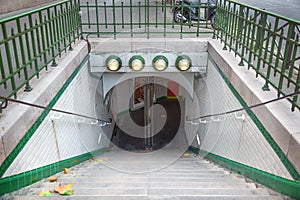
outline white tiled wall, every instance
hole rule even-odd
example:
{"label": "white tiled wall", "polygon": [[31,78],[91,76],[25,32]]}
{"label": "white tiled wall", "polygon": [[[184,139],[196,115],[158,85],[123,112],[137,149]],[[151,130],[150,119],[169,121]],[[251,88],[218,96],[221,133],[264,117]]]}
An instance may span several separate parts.
{"label": "white tiled wall", "polygon": [[[108,146],[109,142],[106,136],[102,136],[100,144],[98,144],[98,139],[102,128],[97,124],[92,124],[93,120],[88,120],[78,117],[57,113],[51,111],[39,127],[23,149],[6,172],[4,176],[9,176],[50,164],[63,160]],[[97,86],[101,87],[97,78],[90,76],[87,65],[83,66],[83,67],[64,92],[55,105],[54,108],[86,115],[96,117],[95,106],[96,97],[95,97]],[[100,105],[103,107],[103,102],[96,102]],[[57,140],[57,146],[55,140],[55,133]]]}
{"label": "white tiled wall", "polygon": [[[207,124],[201,123],[198,131],[201,136],[201,149],[247,165],[283,177],[291,179],[290,175],[276,154],[252,120],[244,110],[235,114],[230,114],[217,117],[213,120],[212,118],[207,118]],[[204,82],[200,82],[200,87],[199,94],[201,115],[216,113],[233,110],[242,107],[241,105],[229,88],[225,83],[213,64],[209,61],[207,77],[204,80]],[[241,118],[243,114],[245,118]]]}

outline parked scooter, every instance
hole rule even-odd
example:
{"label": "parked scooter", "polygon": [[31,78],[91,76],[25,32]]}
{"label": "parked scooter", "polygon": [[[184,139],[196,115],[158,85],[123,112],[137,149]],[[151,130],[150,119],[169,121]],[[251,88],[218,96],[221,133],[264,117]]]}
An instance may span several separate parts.
{"label": "parked scooter", "polygon": [[[208,0],[208,1],[204,3],[203,0],[176,0],[175,3],[175,7],[173,11],[174,15],[174,20],[176,23],[196,21],[200,20],[201,21],[206,21],[210,20],[212,27],[214,27],[216,8],[216,0]],[[202,16],[200,15],[199,10],[199,6],[205,6],[203,5],[208,6],[210,7],[204,8],[204,15]]]}

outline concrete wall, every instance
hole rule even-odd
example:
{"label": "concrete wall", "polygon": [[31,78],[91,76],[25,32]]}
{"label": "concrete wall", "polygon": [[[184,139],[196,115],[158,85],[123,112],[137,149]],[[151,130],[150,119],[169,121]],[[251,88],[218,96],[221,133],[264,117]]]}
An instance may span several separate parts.
{"label": "concrete wall", "polygon": [[[201,141],[201,149],[243,164],[286,178],[292,179],[282,162],[253,121],[245,111],[240,112],[217,117],[213,117],[206,118],[206,123],[203,122],[199,124],[199,130]],[[207,75],[202,82],[200,79],[199,94],[201,115],[205,115],[211,113],[218,113],[237,109],[242,107],[241,105],[221,76],[212,62],[209,61]]]}
{"label": "concrete wall", "polygon": [[[253,112],[267,130],[271,136],[281,149],[285,155],[300,174],[300,122],[300,111],[291,112],[291,104],[286,99],[252,109]],[[264,91],[261,89],[265,82],[261,77],[255,78],[257,74],[252,70],[248,70],[247,66],[242,67],[238,66],[239,60],[230,52],[222,50],[223,44],[216,40],[210,40],[208,47],[208,51],[212,56],[217,64],[236,90],[247,104],[251,105],[277,98],[277,91],[270,86],[270,91]]]}
{"label": "concrete wall", "polygon": [[18,11],[23,9],[27,9],[37,7],[41,6],[45,4],[54,3],[52,2],[57,2],[60,0],[0,0],[0,15],[3,14],[11,12]]}
{"label": "concrete wall", "polygon": [[[113,124],[106,126],[104,131],[100,123],[95,123],[95,120],[84,119],[84,118],[57,113],[51,111],[46,117],[17,157],[8,169],[4,175],[4,177],[23,172],[60,161],[109,146],[110,142],[110,136],[102,133],[106,132],[112,133]],[[82,114],[88,116],[96,117],[96,109],[102,111],[101,116],[104,117],[111,117],[110,113],[104,112],[106,109],[101,99],[97,98],[97,86],[100,80],[90,75],[87,64],[85,64],[56,103],[54,108]],[[97,109],[96,105],[101,105]]]}

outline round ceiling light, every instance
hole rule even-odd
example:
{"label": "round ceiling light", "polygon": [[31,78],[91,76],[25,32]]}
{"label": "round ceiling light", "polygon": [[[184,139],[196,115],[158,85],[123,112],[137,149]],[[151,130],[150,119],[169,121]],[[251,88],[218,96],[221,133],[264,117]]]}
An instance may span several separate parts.
{"label": "round ceiling light", "polygon": [[145,64],[145,61],[143,57],[136,55],[138,56],[134,56],[130,58],[129,63],[129,67],[134,71],[139,71],[143,69]]}
{"label": "round ceiling light", "polygon": [[109,56],[106,60],[106,64],[107,68],[111,71],[117,71],[121,68],[122,64],[121,59],[119,57],[115,56]]}
{"label": "round ceiling light", "polygon": [[166,57],[161,55],[159,55],[155,57],[152,62],[153,67],[158,71],[162,71],[166,69],[168,66],[168,61]]}
{"label": "round ceiling light", "polygon": [[176,60],[175,65],[180,71],[187,71],[192,65],[191,59],[187,56],[185,55],[181,55],[183,56],[178,56]]}

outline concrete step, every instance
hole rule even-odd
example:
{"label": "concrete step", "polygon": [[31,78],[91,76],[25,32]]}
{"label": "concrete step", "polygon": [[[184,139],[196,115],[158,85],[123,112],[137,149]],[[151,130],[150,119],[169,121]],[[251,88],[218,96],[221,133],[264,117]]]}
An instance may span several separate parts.
{"label": "concrete step", "polygon": [[234,182],[238,181],[238,178],[237,178],[232,175],[227,175],[225,174],[223,175],[203,177],[178,177],[174,176],[168,177],[156,177],[128,176],[120,177],[116,176],[104,177],[100,176],[96,177],[95,176],[91,177],[79,176],[73,176],[75,177],[68,176],[60,177],[59,180],[60,181],[67,183],[98,183],[103,182],[116,183],[120,182],[122,183],[127,182],[125,183],[142,182],[154,182],[152,181],[164,183],[165,182],[220,182],[224,181],[229,182]]}
{"label": "concrete step", "polygon": [[[49,199],[81,199],[87,200],[92,199],[107,200],[126,199],[133,200],[137,199],[142,200],[155,200],[174,199],[191,200],[206,199],[210,200],[217,199],[252,199],[259,200],[261,199],[271,200],[283,199],[278,195],[270,195],[267,189],[261,188],[257,188],[255,183],[247,183],[245,179],[239,175],[233,174],[199,157],[194,156],[184,157],[179,158],[177,161],[167,165],[161,169],[146,173],[130,173],[113,169],[113,167],[121,167],[125,165],[128,169],[140,171],[146,166],[150,168],[160,164],[159,161],[164,162],[164,159],[167,154],[165,153],[160,157],[154,159],[152,163],[149,159],[139,159],[135,156],[126,158],[123,153],[115,152],[109,152],[70,169],[70,174],[65,174],[61,173],[57,174],[58,182],[51,183],[46,179],[27,188],[27,192],[14,193],[14,199],[26,200],[29,199],[48,199],[47,197],[41,197],[37,196],[40,191],[51,190],[60,183],[66,184],[73,183],[74,194],[67,197],[56,194]],[[109,158],[103,162],[98,162],[105,157]]]}
{"label": "concrete step", "polygon": [[151,195],[137,195],[131,196],[133,195],[121,196],[83,196],[73,195],[68,197],[64,196],[60,196],[56,195],[52,197],[42,197],[38,196],[34,195],[36,196],[29,196],[31,197],[23,196],[19,196],[14,198],[14,200],[46,200],[50,199],[65,200],[82,200],[84,197],[84,200],[282,200],[282,197],[265,195],[259,196],[248,195],[238,196],[230,196],[224,195],[212,196],[202,195],[194,196],[190,195],[190,196],[185,195],[177,196],[163,195],[165,196]]}
{"label": "concrete step", "polygon": [[[96,183],[73,183],[73,188],[74,190],[81,189],[87,189],[108,188],[148,188],[153,189],[158,187],[164,189],[170,188],[173,189],[200,189],[211,188],[215,189],[224,188],[237,188],[256,189],[256,185],[253,183],[249,183],[245,184],[245,183],[241,181],[239,182],[226,183],[216,182],[187,182],[189,183],[183,182],[164,182],[166,183],[158,182],[136,182],[130,183],[130,185],[127,183],[113,183],[101,182],[94,184]],[[46,182],[42,185],[44,189],[50,188],[54,188],[55,186],[59,184],[60,183],[54,183]]]}

